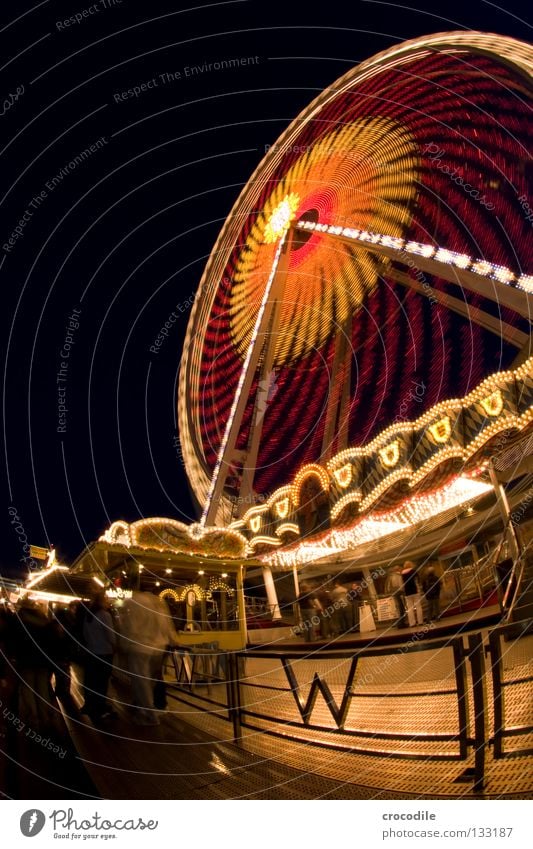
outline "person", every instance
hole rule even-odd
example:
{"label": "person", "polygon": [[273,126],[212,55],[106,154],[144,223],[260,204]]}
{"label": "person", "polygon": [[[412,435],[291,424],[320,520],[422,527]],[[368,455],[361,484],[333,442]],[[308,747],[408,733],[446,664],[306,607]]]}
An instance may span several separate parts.
{"label": "person", "polygon": [[12,623],[12,628],[8,636],[10,653],[13,658],[13,668],[16,679],[16,712],[20,720],[30,727],[39,731],[55,731],[59,724],[58,710],[51,684],[52,670],[51,654],[54,638],[50,624],[50,620],[41,606],[25,596],[17,607]]}
{"label": "person", "polygon": [[333,629],[332,625],[331,614],[334,610],[331,599],[331,593],[327,584],[328,583],[324,583],[317,588],[316,593],[317,606],[320,619],[320,634],[323,639],[328,639],[332,634]]}
{"label": "person", "polygon": [[405,598],[405,591],[403,579],[401,574],[402,566],[396,566],[388,573],[385,585],[385,593],[392,596],[395,600],[398,614],[397,627],[401,628],[406,626],[405,611],[406,611]]}
{"label": "person", "polygon": [[87,714],[96,723],[116,716],[115,712],[111,710],[107,698],[107,690],[113,667],[113,656],[117,646],[116,632],[105,593],[101,592],[95,595],[85,614],[82,629],[83,642],[85,647],[84,668],[84,704],[79,712]]}
{"label": "person", "polygon": [[436,572],[435,566],[431,563],[428,567],[422,583],[423,592],[428,604],[428,621],[431,622],[439,618],[440,614],[440,600],[441,584],[439,575]]}
{"label": "person", "polygon": [[319,622],[318,611],[318,600],[314,593],[308,585],[302,584],[297,601],[299,606],[300,614],[300,631],[304,636],[305,642],[313,642],[315,639],[315,624]]}
{"label": "person", "polygon": [[351,612],[349,604],[348,593],[347,589],[339,580],[335,580],[334,587],[330,594],[335,608],[334,619],[334,626],[337,633],[342,634],[348,632],[351,627]]}
{"label": "person", "polygon": [[62,702],[63,706],[71,711],[75,710],[75,703],[71,693],[71,664],[75,657],[75,646],[73,636],[74,617],[68,608],[67,610],[58,610],[54,615],[50,625],[53,636],[51,651],[51,657],[55,681],[54,686],[55,697]]}
{"label": "person", "polygon": [[361,584],[356,581],[351,584],[349,596],[351,604],[350,603],[351,622],[350,629],[355,632],[360,630],[360,611],[363,595],[363,590]]}
{"label": "person", "polygon": [[162,669],[164,656],[168,646],[179,642],[179,637],[175,630],[170,613],[163,600],[149,592],[134,591],[131,598],[126,599],[120,611],[119,623],[121,648],[127,660],[127,668],[130,675],[132,695],[132,720],[139,725],[159,725],[159,720],[155,710],[162,709],[166,704]]}
{"label": "person", "polygon": [[417,573],[415,563],[411,561],[406,561],[401,572],[404,588],[406,612],[408,624],[412,626],[423,623],[423,613],[421,603],[421,598]]}

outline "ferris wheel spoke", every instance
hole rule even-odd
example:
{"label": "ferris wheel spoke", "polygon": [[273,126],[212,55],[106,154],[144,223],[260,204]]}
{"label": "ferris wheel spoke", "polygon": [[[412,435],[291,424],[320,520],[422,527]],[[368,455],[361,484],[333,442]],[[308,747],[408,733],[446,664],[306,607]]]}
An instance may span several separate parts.
{"label": "ferris wheel spoke", "polygon": [[453,283],[459,284],[464,288],[512,309],[524,317],[531,318],[531,304],[528,296],[533,294],[533,275],[515,273],[507,267],[444,248],[384,234],[375,233],[353,227],[342,226],[317,222],[299,221],[295,226],[297,230],[323,233],[340,242],[360,245],[364,250],[413,266],[412,256],[416,256],[416,268]]}
{"label": "ferris wheel spoke", "polygon": [[[253,380],[265,342],[273,310],[276,303],[274,293],[280,286],[287,271],[290,239],[286,240],[286,231],[280,240],[258,312],[250,343],[248,347],[218,454],[200,524],[204,526],[210,524],[218,509],[218,500],[222,494],[235,449],[243,415]],[[279,262],[283,256],[286,262]]]}

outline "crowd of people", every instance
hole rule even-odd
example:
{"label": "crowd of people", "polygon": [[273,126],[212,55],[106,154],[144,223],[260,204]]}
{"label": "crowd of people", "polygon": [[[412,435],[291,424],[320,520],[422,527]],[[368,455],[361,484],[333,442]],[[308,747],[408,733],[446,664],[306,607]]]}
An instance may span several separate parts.
{"label": "crowd of people", "polygon": [[[366,595],[364,582],[352,582],[349,588],[337,579],[333,584],[326,582],[316,586],[309,584],[302,584],[298,598],[298,604],[300,612],[300,632],[308,642],[315,640],[319,634],[322,640],[359,630],[361,607]],[[441,579],[435,564],[429,564],[422,570],[418,569],[414,562],[408,561],[389,570],[385,581],[384,594],[394,599],[395,611],[395,624],[399,627],[414,626],[437,620],[440,614]],[[424,605],[427,610],[424,618]]]}
{"label": "crowd of people", "polygon": [[[132,722],[139,725],[159,725],[158,711],[166,707],[163,667],[165,653],[178,639],[170,614],[163,600],[148,592],[134,592],[131,598],[121,600],[120,606],[113,606],[102,590],[85,602],[73,602],[67,607],[50,608],[25,597],[13,607],[5,598],[0,606],[0,685],[3,695],[2,704],[9,707],[11,714],[35,729],[47,730],[60,722],[59,699],[66,713],[80,717],[87,716],[96,725],[115,721],[118,717],[108,696],[109,682],[118,659],[130,682],[130,692],[119,700],[127,706]],[[80,707],[73,694],[72,671],[74,667],[80,682],[84,701]]]}
{"label": "crowd of people", "polygon": [[314,587],[309,584],[301,584],[298,602],[300,613],[300,630],[306,641],[311,642],[316,638],[318,630],[322,639],[327,639],[345,633],[359,631],[360,607],[363,600],[364,586],[359,582],[352,582],[349,588],[340,581],[335,581],[331,588],[327,583]]}
{"label": "crowd of people", "polygon": [[[4,599],[0,609],[0,680],[4,695],[3,704],[10,703],[14,716],[24,717],[24,722],[38,728],[53,726],[58,719],[57,699],[69,713],[88,716],[96,725],[118,719],[108,697],[109,682],[117,663],[128,674],[131,695],[120,700],[129,704],[131,721],[140,725],[155,725],[159,723],[158,711],[166,708],[166,700],[163,673],[164,658],[169,646],[179,641],[170,613],[164,601],[151,593],[134,591],[131,597],[113,607],[102,589],[88,602],[73,602],[67,607],[48,608],[25,597],[14,607]],[[300,612],[300,630],[307,642],[316,639],[318,633],[324,639],[359,630],[361,607],[367,593],[364,582],[353,581],[349,587],[337,580],[317,586],[302,584],[298,600]],[[424,623],[424,606],[427,622],[439,618],[441,579],[433,563],[419,571],[412,561],[407,562],[388,571],[384,592],[395,600],[398,626],[413,626]],[[74,665],[82,684],[83,704],[79,709],[72,693],[72,669]]]}

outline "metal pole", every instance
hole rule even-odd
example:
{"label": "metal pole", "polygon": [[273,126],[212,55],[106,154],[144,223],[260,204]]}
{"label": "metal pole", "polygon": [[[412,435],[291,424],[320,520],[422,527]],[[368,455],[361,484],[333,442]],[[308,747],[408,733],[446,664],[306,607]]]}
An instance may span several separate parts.
{"label": "metal pole", "polygon": [[468,756],[469,728],[469,711],[467,691],[467,682],[465,656],[462,637],[453,641],[453,647],[454,663],[458,704],[458,713],[460,744],[460,758],[464,760]]}
{"label": "metal pole", "polygon": [[511,518],[511,513],[506,493],[504,488],[498,478],[491,460],[488,466],[490,477],[496,496],[498,505],[504,526],[504,533],[507,526],[509,529],[509,533],[513,559],[518,559],[520,555],[520,547],[514,525]]}
{"label": "metal pole", "polygon": [[485,755],[487,743],[486,727],[487,723],[487,703],[483,639],[479,632],[468,636],[469,656],[471,667],[474,714],[474,745],[475,767],[474,790],[479,791],[483,790],[485,773]]}
{"label": "metal pole", "polygon": [[500,639],[502,635],[497,631],[493,631],[489,633],[489,645],[490,649],[493,690],[494,716],[494,749],[493,747],[494,758],[499,758],[503,757],[504,704],[503,673],[503,665]]}
{"label": "metal pole", "polygon": [[258,338],[258,342],[263,348],[263,357],[260,373],[255,406],[246,453],[244,458],[238,505],[238,515],[242,516],[254,501],[254,491],[253,486],[263,426],[268,406],[270,394],[273,388],[274,360],[276,348],[279,337],[279,329],[282,307],[282,300],[287,277],[293,240],[293,232],[292,227],[287,233],[280,260],[270,290],[270,299],[272,304],[269,325],[263,335],[263,343]]}
{"label": "metal pole", "polygon": [[239,669],[239,660],[236,653],[229,653],[227,656],[227,663],[226,665],[228,678],[227,682],[228,708],[232,723],[234,741],[239,743],[242,738],[242,734],[240,710],[240,692]]}
{"label": "metal pole", "polygon": [[[257,316],[250,344],[246,353],[234,398],[218,454],[200,524],[204,526],[214,524],[218,510],[218,504],[222,495],[229,468],[233,459],[237,439],[249,394],[263,348],[274,305],[271,295],[278,271],[286,236],[285,233],[280,241]],[[287,252],[284,253],[282,267],[288,262]]]}

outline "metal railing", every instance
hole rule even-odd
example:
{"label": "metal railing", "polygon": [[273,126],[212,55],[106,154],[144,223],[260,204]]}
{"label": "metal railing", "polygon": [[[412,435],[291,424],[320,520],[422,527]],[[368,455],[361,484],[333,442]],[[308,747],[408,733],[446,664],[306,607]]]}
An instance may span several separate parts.
{"label": "metal railing", "polygon": [[[502,651],[502,639],[513,636],[522,625],[531,627],[532,620],[525,621],[498,627],[489,633],[488,649],[491,659],[493,702],[494,708],[493,735],[490,742],[493,744],[494,758],[500,758],[525,754],[533,754],[533,746],[527,745],[521,749],[514,748],[509,752],[505,752],[504,743],[506,739],[524,736],[533,735],[533,675],[521,675],[517,678],[506,678],[504,667],[504,655]],[[525,723],[508,725],[506,713],[506,694],[513,688],[521,687],[525,694],[524,704],[529,707],[530,724]]]}
{"label": "metal railing", "polygon": [[[314,745],[366,755],[443,760],[465,760],[473,755],[473,767],[465,771],[477,791],[483,789],[487,752],[492,744],[494,758],[533,753],[530,747],[504,752],[504,739],[533,734],[532,724],[508,725],[504,693],[513,686],[532,686],[533,675],[524,675],[522,667],[515,679],[505,670],[501,641],[516,632],[516,625],[495,627],[487,633],[479,631],[463,636],[398,644],[381,648],[282,650],[274,651],[258,649],[231,653],[218,653],[213,645],[174,649],[171,656],[176,679],[170,689],[175,697],[194,708],[204,710],[232,723],[234,740],[240,741],[246,729]],[[402,667],[396,664],[402,657],[414,674],[402,680]],[[377,671],[371,685],[363,666],[370,661]],[[437,660],[444,675],[428,674],[424,683],[424,667],[431,671]],[[488,700],[487,683],[492,678],[492,700]],[[424,717],[429,718],[429,728],[423,729]],[[524,658],[530,645],[522,643]],[[488,669],[485,654],[491,654]],[[518,625],[533,625],[533,620]]]}
{"label": "metal railing", "polygon": [[[300,735],[301,730],[320,732],[323,744],[367,754],[369,750],[357,744],[356,740],[378,740],[382,745],[371,749],[373,754],[382,756],[419,757],[420,753],[393,748],[384,743],[457,743],[457,750],[453,753],[440,750],[433,753],[425,751],[424,756],[447,759],[465,758],[469,744],[466,687],[466,669],[462,654],[462,639],[458,638],[451,641],[436,641],[426,645],[403,646],[395,651],[389,647],[378,649],[365,649],[355,652],[321,650],[309,659],[299,651],[248,651],[244,657],[249,667],[252,658],[261,662],[270,661],[279,664],[282,675],[276,676],[274,668],[269,671],[275,683],[264,683],[265,677],[260,669],[257,676],[247,674],[239,680],[240,699],[239,712],[241,725],[256,731],[278,734],[298,740],[307,740],[307,735]],[[354,699],[414,700],[436,696],[452,697],[456,705],[456,727],[452,732],[387,730],[377,727],[369,728],[367,722],[371,718],[365,714],[365,727],[359,727],[348,719]],[[440,650],[451,653],[454,670],[454,686],[443,686],[429,692],[420,688],[396,690],[370,690],[365,684],[365,675],[358,676],[358,668],[362,660],[370,658],[385,659],[385,665],[410,653],[421,653]],[[337,676],[336,686],[329,684],[327,678],[342,666],[347,668]],[[327,708],[327,713],[317,711],[319,694]],[[308,668],[301,677],[295,669],[303,664]],[[311,668],[319,663],[322,668],[320,672]],[[303,693],[309,684],[307,696]],[[269,704],[275,707],[268,711]]]}

